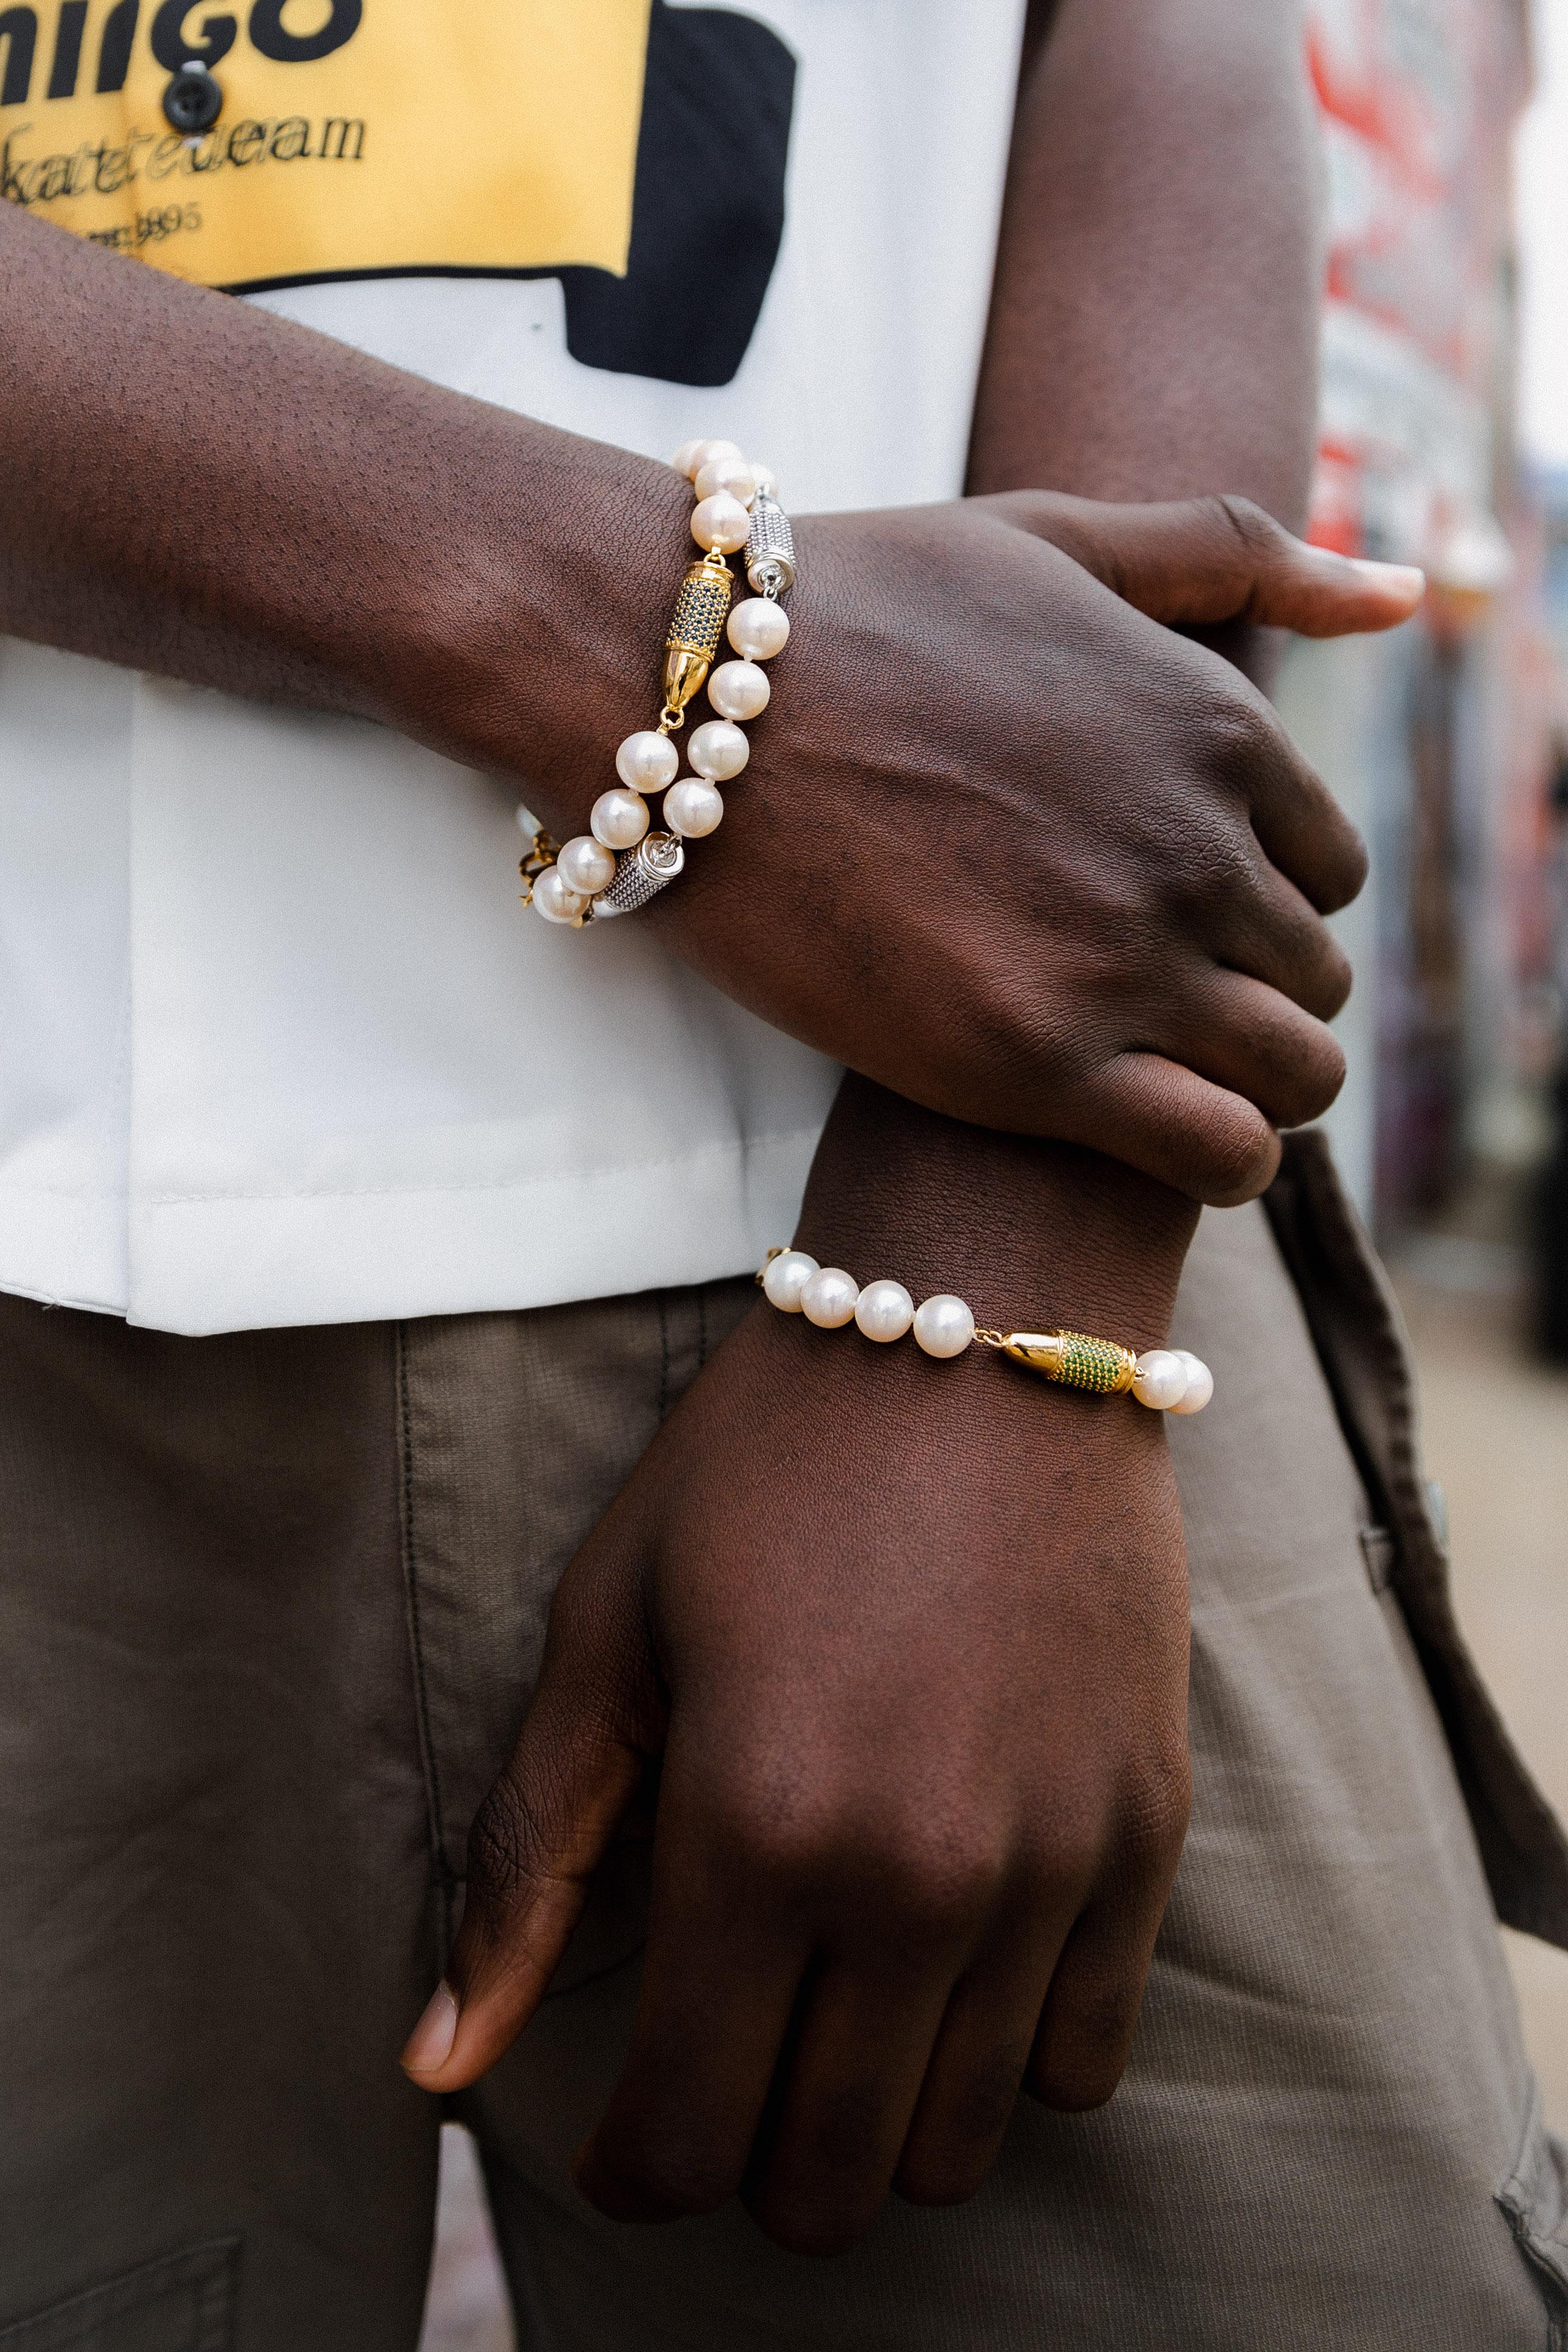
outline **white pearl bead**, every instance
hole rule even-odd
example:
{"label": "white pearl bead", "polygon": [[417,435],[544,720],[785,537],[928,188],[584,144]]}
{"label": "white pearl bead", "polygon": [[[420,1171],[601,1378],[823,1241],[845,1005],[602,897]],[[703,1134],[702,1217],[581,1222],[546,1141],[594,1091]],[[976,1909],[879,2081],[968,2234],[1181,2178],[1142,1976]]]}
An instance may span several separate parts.
{"label": "white pearl bead", "polygon": [[747,598],[735,606],[729,616],[727,632],[731,646],[747,661],[764,661],[780,653],[789,635],[789,616],[775,600],[759,597]]}
{"label": "white pearl bead", "polygon": [[943,1360],[957,1357],[973,1342],[976,1326],[973,1312],[967,1303],[956,1296],[942,1293],[924,1301],[913,1318],[914,1335],[918,1346],[930,1356]]}
{"label": "white pearl bead", "polygon": [[727,719],[706,721],[694,731],[688,745],[688,757],[695,772],[712,780],[727,781],[739,774],[749,760],[750,743],[741,729]]}
{"label": "white pearl bead", "polygon": [[700,501],[693,510],[690,528],[693,538],[704,548],[730,553],[745,546],[749,530],[749,517],[747,509],[737,499],[722,491]]}
{"label": "white pearl bead", "polygon": [[672,467],[689,479],[693,476],[697,460],[697,454],[704,445],[700,436],[685,441],[674,453],[670,461]]}
{"label": "white pearl bead", "polygon": [[525,835],[530,837],[540,829],[534,814],[521,804],[517,804],[515,814],[517,824],[520,832]]}
{"label": "white pearl bead", "polygon": [[756,495],[757,486],[754,471],[742,457],[712,459],[702,467],[693,481],[697,499],[705,500],[720,493],[727,493],[748,509]]}
{"label": "white pearl bead", "polygon": [[807,1283],[820,1271],[818,1261],[808,1253],[789,1249],[770,1261],[764,1274],[762,1286],[765,1295],[771,1304],[784,1312],[799,1314],[801,1310],[801,1295]]}
{"label": "white pearl bead", "polygon": [[710,706],[726,719],[737,721],[755,719],[767,706],[770,697],[770,682],[766,672],[754,662],[736,660],[723,663],[712,672],[707,681],[707,694]]}
{"label": "white pearl bead", "polygon": [[820,1328],[839,1328],[853,1320],[860,1295],[858,1286],[842,1268],[823,1268],[808,1279],[801,1291],[801,1310],[808,1320]]}
{"label": "white pearl bead", "polygon": [[616,769],[623,785],[641,793],[660,792],[674,778],[679,763],[677,750],[668,738],[652,730],[639,730],[623,740],[616,752]]}
{"label": "white pearl bead", "polygon": [[724,458],[740,459],[743,455],[738,444],[727,439],[706,437],[685,444],[679,454],[687,461],[679,468],[694,480],[696,474],[705,465]]}
{"label": "white pearl bead", "polygon": [[547,868],[535,878],[532,887],[532,906],[545,919],[557,923],[570,923],[584,913],[589,902],[587,898],[569,886],[557,865]]}
{"label": "white pearl bead", "polygon": [[862,1289],[853,1316],[859,1330],[868,1339],[885,1345],[901,1338],[911,1328],[915,1310],[913,1298],[904,1286],[891,1279],[881,1279]]}
{"label": "white pearl bead", "polygon": [[612,850],[628,850],[637,845],[648,830],[651,814],[640,793],[618,786],[600,795],[591,813],[591,829],[595,839]]}
{"label": "white pearl bead", "polygon": [[716,788],[703,777],[682,779],[667,790],[663,805],[663,822],[671,832],[688,838],[702,838],[713,833],[723,820],[724,802]]}
{"label": "white pearl bead", "polygon": [[772,469],[765,465],[753,461],[751,468],[755,482],[757,494],[778,498],[778,479]]}
{"label": "white pearl bead", "polygon": [[557,867],[570,889],[590,897],[608,887],[615,877],[616,862],[614,853],[589,834],[570,838],[559,851]]}
{"label": "white pearl bead", "polygon": [[1151,1409],[1170,1410],[1180,1402],[1187,1384],[1187,1370],[1177,1355],[1168,1349],[1153,1349],[1137,1357],[1131,1391],[1139,1402]]}
{"label": "white pearl bead", "polygon": [[1186,1349],[1172,1350],[1186,1370],[1187,1385],[1180,1400],[1168,1409],[1179,1417],[1201,1412],[1212,1398],[1214,1391],[1214,1376],[1206,1363]]}

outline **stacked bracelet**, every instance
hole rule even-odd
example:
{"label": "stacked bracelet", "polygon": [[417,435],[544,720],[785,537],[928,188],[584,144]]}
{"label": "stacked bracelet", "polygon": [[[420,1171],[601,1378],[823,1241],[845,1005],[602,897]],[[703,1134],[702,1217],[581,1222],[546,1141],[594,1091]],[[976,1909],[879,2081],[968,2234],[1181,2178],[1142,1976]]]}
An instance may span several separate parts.
{"label": "stacked bracelet", "polygon": [[1060,1384],[1104,1394],[1131,1393],[1143,1406],[1185,1415],[1200,1412],[1212,1397],[1215,1381],[1207,1365],[1187,1350],[1158,1349],[1137,1354],[1119,1343],[1069,1330],[1007,1333],[977,1328],[971,1307],[956,1296],[937,1295],[916,1307],[910,1292],[895,1280],[878,1280],[862,1288],[842,1269],[822,1266],[804,1251],[775,1249],[756,1278],[771,1304],[784,1312],[798,1313],[821,1328],[837,1328],[853,1321],[864,1336],[882,1344],[894,1341],[912,1330],[917,1345],[934,1359],[953,1359],[975,1343],[998,1349]]}
{"label": "stacked bracelet", "polygon": [[[536,832],[522,865],[524,897],[548,920],[580,928],[585,921],[636,911],[685,869],[685,843],[714,833],[725,814],[718,785],[741,774],[750,746],[739,722],[758,717],[768,703],[771,683],[759,665],[783,650],[790,625],[779,600],[795,583],[793,536],[768,471],[748,465],[734,442],[706,438],[684,444],[672,463],[695,484],[691,534],[706,552],[685,572],[666,639],[663,668],[664,704],[656,725],[625,738],[615,755],[620,784],[600,795],[591,814],[591,831],[558,845],[547,833]],[[671,737],[684,727],[685,708],[706,682],[716,718],[695,728],[687,747],[693,775],[678,779],[679,756]],[[726,555],[743,549],[753,597],[730,609],[733,577]],[[708,673],[727,620],[728,640],[738,657]],[[652,831],[647,796],[663,793],[663,826]]]}

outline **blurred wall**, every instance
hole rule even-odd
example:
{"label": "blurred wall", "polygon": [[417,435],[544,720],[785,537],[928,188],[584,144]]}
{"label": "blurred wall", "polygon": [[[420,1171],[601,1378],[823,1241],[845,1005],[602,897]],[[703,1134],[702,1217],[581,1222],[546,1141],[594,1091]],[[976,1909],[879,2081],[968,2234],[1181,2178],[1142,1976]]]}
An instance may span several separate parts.
{"label": "blurred wall", "polygon": [[1388,640],[1291,647],[1280,686],[1286,722],[1364,831],[1374,857],[1372,885],[1338,925],[1358,969],[1357,992],[1341,1024],[1352,1075],[1329,1122],[1346,1178],[1385,1239],[1442,1202],[1476,1153],[1524,1149],[1531,1080],[1529,962],[1541,854],[1539,813],[1550,730],[1530,593],[1533,511],[1518,478],[1513,436],[1516,316],[1509,144],[1530,85],[1524,0],[1310,0],[1307,63],[1322,120],[1328,217],[1319,451],[1310,533],[1320,545],[1425,564],[1433,586],[1423,617]]}

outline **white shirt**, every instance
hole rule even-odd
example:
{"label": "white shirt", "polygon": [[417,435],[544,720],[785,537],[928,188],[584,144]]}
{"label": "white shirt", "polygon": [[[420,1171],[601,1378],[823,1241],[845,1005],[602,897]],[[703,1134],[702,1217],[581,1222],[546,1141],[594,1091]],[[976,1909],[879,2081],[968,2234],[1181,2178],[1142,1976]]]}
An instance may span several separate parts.
{"label": "white shirt", "polygon": [[[691,976],[632,919],[578,934],[547,925],[518,907],[518,791],[361,723],[263,707],[0,638],[0,1287],[183,1332],[514,1307],[706,1279],[747,1269],[789,1232],[838,1073]],[[795,512],[946,499],[960,492],[1010,123],[1022,0],[751,0],[796,59],[782,246],[737,374],[713,390],[580,363],[569,354],[559,278],[383,278],[294,286],[251,299],[460,391],[653,457],[700,433],[728,436],[773,467]],[[689,550],[670,548],[671,596]]]}

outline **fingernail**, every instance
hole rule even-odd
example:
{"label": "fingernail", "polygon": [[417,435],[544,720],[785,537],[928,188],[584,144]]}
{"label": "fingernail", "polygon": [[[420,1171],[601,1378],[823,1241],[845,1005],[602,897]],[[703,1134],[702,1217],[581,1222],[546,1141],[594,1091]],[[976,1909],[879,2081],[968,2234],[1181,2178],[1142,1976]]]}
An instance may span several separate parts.
{"label": "fingernail", "polygon": [[1369,584],[1400,595],[1418,598],[1426,593],[1426,573],[1418,567],[1389,563],[1364,559],[1350,559],[1354,569],[1366,579]]}
{"label": "fingernail", "polygon": [[450,2055],[455,2035],[459,2011],[456,1996],[444,1979],[413,2030],[402,2054],[401,2063],[405,2071],[415,2074],[437,2072]]}

